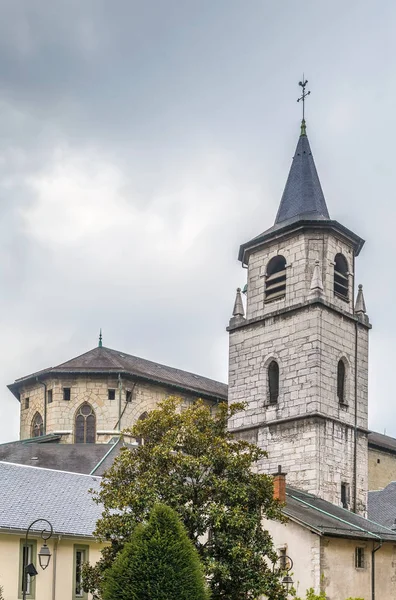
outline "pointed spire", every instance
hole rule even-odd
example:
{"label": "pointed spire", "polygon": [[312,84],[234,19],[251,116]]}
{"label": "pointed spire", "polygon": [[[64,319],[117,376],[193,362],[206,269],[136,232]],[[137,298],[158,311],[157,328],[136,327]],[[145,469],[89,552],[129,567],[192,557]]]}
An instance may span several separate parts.
{"label": "pointed spire", "polygon": [[363,287],[360,283],[358,287],[358,292],[355,305],[355,313],[358,314],[366,314],[366,307],[363,292]]}
{"label": "pointed spire", "polygon": [[98,346],[98,347],[102,347],[102,329],[100,329],[99,339]]}
{"label": "pointed spire", "polygon": [[326,220],[330,219],[326,203],[319,179],[306,132],[306,124],[304,118],[301,124],[301,133],[297,145],[296,150],[290,170],[277,215],[275,220],[275,224],[279,224],[289,220]]}
{"label": "pointed spire", "polygon": [[234,305],[233,313],[233,317],[244,317],[244,310],[243,303],[241,295],[241,288],[237,288],[236,297]]}
{"label": "pointed spire", "polygon": [[322,297],[324,295],[324,291],[321,272],[320,265],[320,261],[315,259],[315,264],[312,277],[309,296],[312,298]]}

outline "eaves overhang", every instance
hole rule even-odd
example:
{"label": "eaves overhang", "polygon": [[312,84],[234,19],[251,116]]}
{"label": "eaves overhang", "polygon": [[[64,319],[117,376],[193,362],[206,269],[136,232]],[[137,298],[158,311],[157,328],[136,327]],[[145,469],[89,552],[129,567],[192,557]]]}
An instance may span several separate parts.
{"label": "eaves overhang", "polygon": [[360,253],[365,241],[356,234],[335,220],[302,219],[292,219],[278,225],[275,225],[258,236],[241,245],[239,250],[238,259],[244,265],[248,264],[250,254],[264,247],[269,243],[295,234],[304,231],[312,230],[313,231],[323,230],[332,231],[345,239],[352,244],[356,257]]}

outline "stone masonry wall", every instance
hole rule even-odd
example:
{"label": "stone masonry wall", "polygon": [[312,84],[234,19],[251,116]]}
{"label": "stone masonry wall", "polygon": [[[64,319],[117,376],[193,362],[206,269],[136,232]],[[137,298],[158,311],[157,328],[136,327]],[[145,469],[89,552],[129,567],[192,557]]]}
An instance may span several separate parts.
{"label": "stone masonry wall", "polygon": [[[76,413],[82,403],[87,402],[92,406],[96,416],[96,441],[105,443],[120,431],[118,424],[119,414],[119,398],[118,379],[113,377],[85,376],[63,378],[46,378],[47,390],[52,390],[53,402],[47,405],[47,433],[61,433],[63,443],[74,443],[74,421]],[[125,409],[121,421],[121,430],[132,426],[143,413],[154,409],[161,400],[172,395],[182,397],[187,403],[197,398],[191,394],[184,394],[157,384],[134,382],[122,377],[121,404],[121,411]],[[20,439],[30,438],[32,434],[31,426],[34,416],[38,411],[44,419],[44,386],[36,383],[23,389],[21,393],[21,400]],[[66,402],[63,398],[63,387],[71,387],[71,400]],[[108,400],[108,389],[115,389],[115,400]],[[132,391],[132,401],[126,403],[126,391]],[[29,409],[25,408],[25,398],[29,396]]]}
{"label": "stone masonry wall", "polygon": [[369,448],[368,456],[369,464],[369,483],[368,490],[380,490],[386,487],[391,482],[396,481],[396,455],[373,448]]}
{"label": "stone masonry wall", "polygon": [[[229,384],[229,402],[244,401],[248,404],[246,410],[236,415],[230,424],[231,430],[252,437],[254,429],[258,444],[270,453],[269,461],[264,461],[262,468],[268,472],[275,472],[278,464],[288,473],[288,482],[335,503],[340,503],[341,482],[348,483],[353,497],[354,438],[355,413],[355,353],[357,329],[357,400],[358,452],[357,494],[360,510],[364,512],[366,504],[367,476],[367,437],[368,329],[352,317],[353,263],[352,249],[344,242],[325,232],[299,234],[294,237],[270,244],[250,257],[248,275],[247,320],[230,328]],[[264,304],[264,276],[267,263],[278,252],[285,256],[287,263],[286,299]],[[347,303],[333,294],[334,257],[337,252],[342,252],[350,265],[350,297]],[[324,290],[324,303],[310,303],[309,291],[315,260],[321,261]],[[277,404],[269,404],[268,367],[271,360],[277,360],[280,371],[279,396]],[[340,404],[337,394],[337,365],[342,358],[346,367],[346,392],[344,405]],[[313,418],[319,412],[324,418]]]}

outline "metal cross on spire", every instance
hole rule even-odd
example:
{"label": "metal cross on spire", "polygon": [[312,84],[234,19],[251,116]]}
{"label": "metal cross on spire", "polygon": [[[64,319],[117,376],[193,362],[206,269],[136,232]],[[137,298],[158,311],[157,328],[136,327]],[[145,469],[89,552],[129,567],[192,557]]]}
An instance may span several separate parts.
{"label": "metal cross on spire", "polygon": [[298,102],[302,101],[302,107],[303,109],[301,129],[301,135],[305,135],[306,131],[305,122],[305,98],[312,92],[308,91],[306,93],[305,89],[308,82],[309,81],[304,79],[304,73],[303,76],[302,81],[299,82],[299,86],[303,87],[302,88],[302,93],[301,97],[297,99],[297,103]]}

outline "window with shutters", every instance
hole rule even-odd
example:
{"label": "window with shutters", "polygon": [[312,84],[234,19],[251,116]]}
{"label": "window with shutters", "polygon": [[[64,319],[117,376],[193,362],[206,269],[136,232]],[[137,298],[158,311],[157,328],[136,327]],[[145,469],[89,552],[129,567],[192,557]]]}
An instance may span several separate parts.
{"label": "window with shutters", "polygon": [[279,394],[279,367],[278,363],[273,359],[268,366],[268,378],[269,400],[270,404],[276,404],[278,400]]}
{"label": "window with shutters", "polygon": [[42,436],[44,432],[43,425],[43,419],[40,413],[36,412],[33,418],[31,426],[31,437],[38,437]]}
{"label": "window with shutters", "polygon": [[286,260],[281,254],[272,258],[269,262],[267,266],[265,281],[265,303],[284,298],[286,291]]}
{"label": "window with shutters", "polygon": [[75,443],[95,443],[96,439],[96,419],[94,411],[90,404],[86,403],[80,406],[76,414],[75,421]]}
{"label": "window with shutters", "polygon": [[343,300],[348,301],[349,299],[349,285],[348,264],[346,258],[340,253],[335,256],[334,267],[334,294]]}
{"label": "window with shutters", "polygon": [[337,394],[338,400],[340,404],[346,404],[346,368],[344,360],[340,359],[337,366]]}

